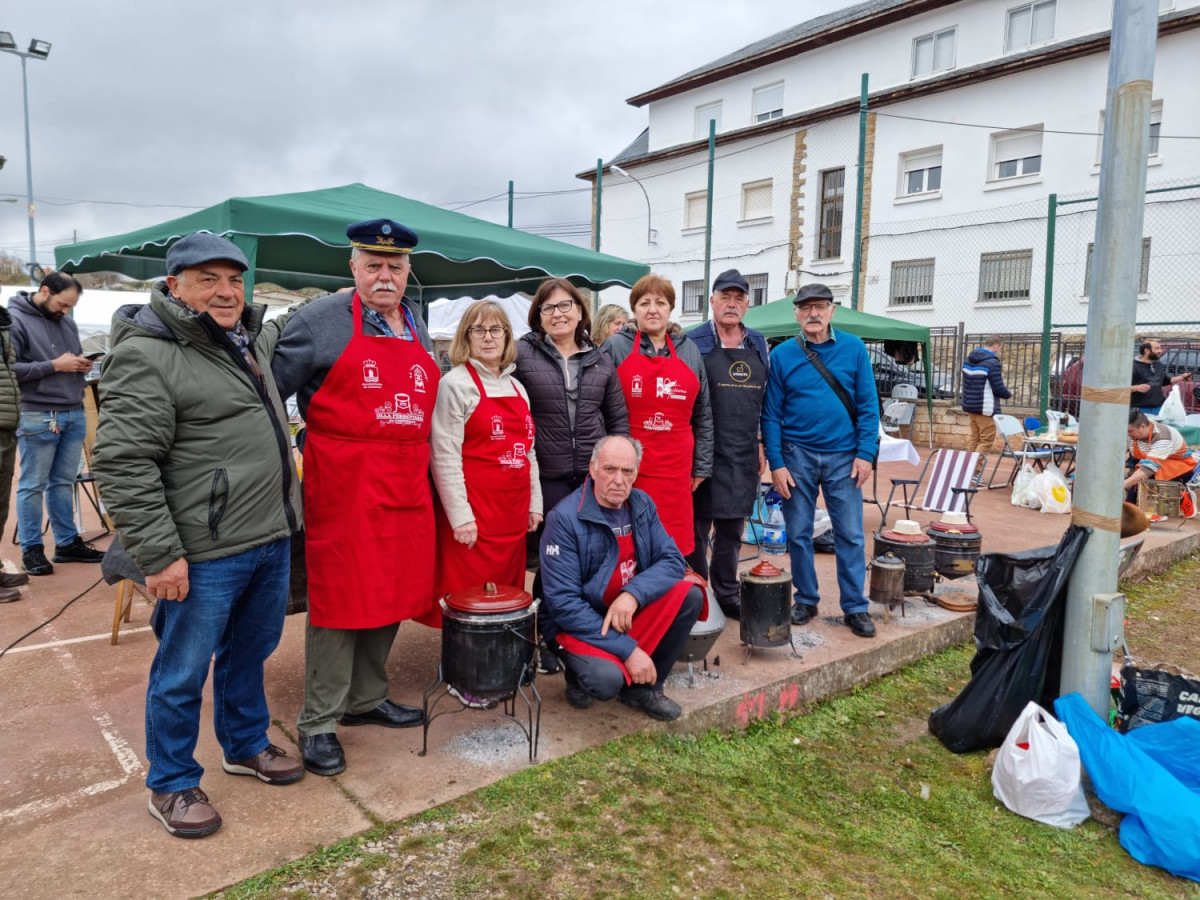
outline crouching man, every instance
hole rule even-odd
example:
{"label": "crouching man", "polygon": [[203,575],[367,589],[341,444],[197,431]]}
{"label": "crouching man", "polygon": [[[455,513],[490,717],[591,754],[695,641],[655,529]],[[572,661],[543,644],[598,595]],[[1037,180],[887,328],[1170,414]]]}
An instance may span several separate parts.
{"label": "crouching man", "polygon": [[674,720],[682,714],[679,705],[664,695],[663,685],[705,603],[702,588],[684,579],[685,565],[679,550],[662,525],[652,500],[645,492],[633,488],[643,452],[639,441],[623,436],[608,436],[596,444],[590,462],[588,479],[549,513],[540,547],[543,587],[544,635],[558,646],[565,667],[567,703],[584,710],[596,700],[616,698],[658,720]]}

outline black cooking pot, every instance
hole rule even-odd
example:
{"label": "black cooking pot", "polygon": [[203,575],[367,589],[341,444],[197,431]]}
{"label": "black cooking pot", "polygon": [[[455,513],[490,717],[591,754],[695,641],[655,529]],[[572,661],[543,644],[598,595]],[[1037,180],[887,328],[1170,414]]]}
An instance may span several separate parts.
{"label": "black cooking pot", "polygon": [[792,579],[788,571],[782,571],[765,560],[741,575],[739,624],[741,641],[750,647],[773,647],[789,644],[791,636]]}
{"label": "black cooking pot", "polygon": [[529,593],[516,588],[488,583],[481,589],[468,589],[442,598],[442,679],[461,693],[469,693],[482,700],[503,700],[513,696],[521,685],[533,680],[536,643],[536,613],[538,604]]}

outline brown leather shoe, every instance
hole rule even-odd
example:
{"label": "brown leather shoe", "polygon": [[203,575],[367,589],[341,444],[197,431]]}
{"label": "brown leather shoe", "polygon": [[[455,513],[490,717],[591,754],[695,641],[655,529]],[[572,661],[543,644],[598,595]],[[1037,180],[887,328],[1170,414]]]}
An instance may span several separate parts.
{"label": "brown leather shoe", "polygon": [[280,748],[272,744],[252,758],[236,762],[223,759],[222,768],[229,774],[254,776],[265,783],[272,785],[283,785],[292,783],[304,776],[305,768],[301,760],[291,758]]}
{"label": "brown leather shoe", "polygon": [[6,589],[19,587],[29,582],[29,575],[23,572],[17,573],[13,573],[0,571],[0,588]]}
{"label": "brown leather shoe", "polygon": [[222,824],[220,816],[210,804],[205,793],[197,787],[166,794],[151,793],[149,809],[152,816],[161,822],[166,830],[172,835],[183,838],[197,838],[206,836],[216,831]]}

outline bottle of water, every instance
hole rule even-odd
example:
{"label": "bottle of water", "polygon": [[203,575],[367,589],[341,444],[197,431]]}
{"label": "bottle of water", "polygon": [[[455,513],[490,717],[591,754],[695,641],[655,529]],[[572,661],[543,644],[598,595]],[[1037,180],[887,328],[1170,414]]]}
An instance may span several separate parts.
{"label": "bottle of water", "polygon": [[763,550],[769,554],[784,554],[787,549],[787,540],[785,522],[781,507],[778,502],[768,504],[768,513],[763,534]]}

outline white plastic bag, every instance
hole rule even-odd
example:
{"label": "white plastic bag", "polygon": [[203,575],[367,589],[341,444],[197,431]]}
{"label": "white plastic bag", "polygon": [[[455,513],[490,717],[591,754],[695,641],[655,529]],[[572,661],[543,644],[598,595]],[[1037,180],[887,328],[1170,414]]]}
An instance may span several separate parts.
{"label": "white plastic bag", "polygon": [[1025,817],[1059,828],[1072,828],[1089,817],[1089,809],[1081,787],[1081,766],[1078,747],[1065,727],[1032,700],[1016,720],[1000,749],[992,773],[993,794],[1010,810]]}
{"label": "white plastic bag", "polygon": [[1158,421],[1174,425],[1184,425],[1186,416],[1186,412],[1178,384],[1172,386],[1170,391],[1163,404],[1157,417]]}
{"label": "white plastic bag", "polygon": [[1036,473],[1031,463],[1025,463],[1017,474],[1014,480],[1011,501],[1012,505],[1029,508],[1038,508],[1039,502],[1035,497],[1027,497],[1027,490],[1030,484],[1035,477]]}
{"label": "white plastic bag", "polygon": [[815,510],[814,519],[813,538],[818,537],[832,529],[832,522],[829,513],[825,510],[819,508]]}
{"label": "white plastic bag", "polygon": [[1066,480],[1059,468],[1052,463],[1034,477],[1026,492],[1035,494],[1042,513],[1063,514],[1071,513],[1071,497]]}

